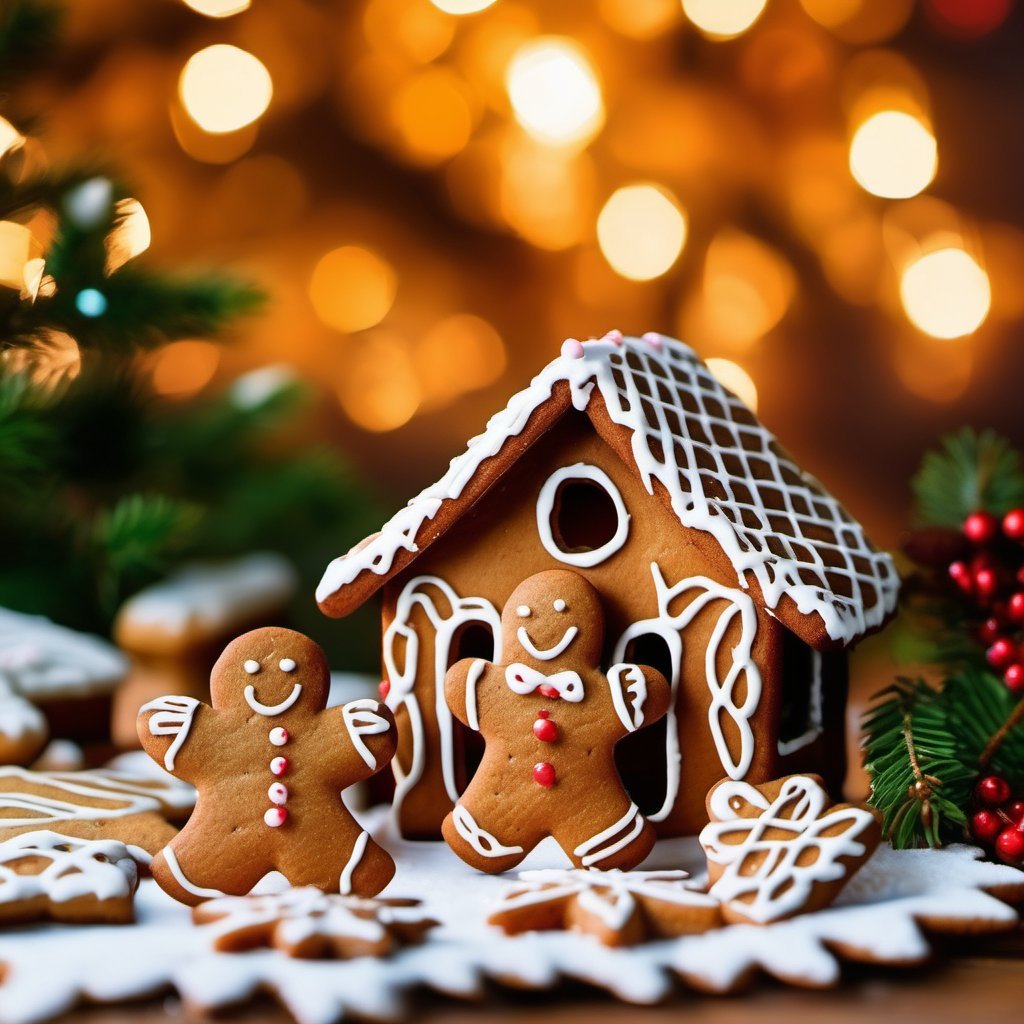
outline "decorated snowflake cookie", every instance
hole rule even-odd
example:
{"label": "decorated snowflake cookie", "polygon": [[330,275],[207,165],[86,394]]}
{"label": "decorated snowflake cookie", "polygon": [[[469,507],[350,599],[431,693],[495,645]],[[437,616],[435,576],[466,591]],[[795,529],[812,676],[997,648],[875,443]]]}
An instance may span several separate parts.
{"label": "decorated snowflake cookie", "polygon": [[309,959],[347,959],[360,956],[384,956],[400,946],[417,942],[437,922],[422,913],[417,900],[369,899],[325,893],[314,887],[290,888],[279,894],[218,898],[194,908],[193,919],[198,924],[211,924],[213,948],[225,952],[237,952],[264,946],[275,948],[293,957]]}
{"label": "decorated snowflake cookie", "polygon": [[534,931],[565,929],[592,935],[607,946],[633,945],[652,938],[665,938],[704,932],[721,924],[719,902],[688,881],[688,873],[680,870],[650,871],[603,871],[591,869],[544,869],[520,872],[520,883],[509,891],[498,909],[487,920],[510,934]]}
{"label": "decorated snowflake cookie", "polygon": [[700,842],[707,856],[711,895],[721,900],[723,915],[727,921],[767,924],[826,907],[878,846],[882,830],[878,814],[865,806],[842,804],[831,807],[820,777],[796,775],[757,786],[725,779],[711,790],[706,799],[710,822],[701,833]]}

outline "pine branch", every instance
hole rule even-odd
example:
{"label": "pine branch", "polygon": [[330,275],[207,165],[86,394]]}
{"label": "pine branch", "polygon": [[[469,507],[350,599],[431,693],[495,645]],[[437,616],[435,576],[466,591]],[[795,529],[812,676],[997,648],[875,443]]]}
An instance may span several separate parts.
{"label": "pine branch", "polygon": [[928,452],[911,484],[917,505],[917,517],[920,524],[959,528],[970,513],[982,509],[1000,515],[1024,503],[1024,473],[1019,455],[1006,439],[990,430],[979,433],[968,427],[943,439],[941,450]]}
{"label": "pine branch", "polygon": [[42,54],[54,41],[62,14],[60,7],[56,4],[37,0],[7,0],[0,10],[0,82],[5,83],[13,79]]}

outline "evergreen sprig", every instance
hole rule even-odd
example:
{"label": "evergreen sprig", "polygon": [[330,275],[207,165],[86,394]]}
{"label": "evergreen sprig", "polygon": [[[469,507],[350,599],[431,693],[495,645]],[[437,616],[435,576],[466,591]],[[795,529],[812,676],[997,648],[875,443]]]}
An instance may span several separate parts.
{"label": "evergreen sprig", "polygon": [[1024,472],[1019,454],[1005,438],[990,430],[978,432],[966,427],[944,439],[940,449],[927,454],[911,485],[916,502],[918,522],[922,525],[959,528],[969,514],[982,509],[1000,515],[1024,504]]}

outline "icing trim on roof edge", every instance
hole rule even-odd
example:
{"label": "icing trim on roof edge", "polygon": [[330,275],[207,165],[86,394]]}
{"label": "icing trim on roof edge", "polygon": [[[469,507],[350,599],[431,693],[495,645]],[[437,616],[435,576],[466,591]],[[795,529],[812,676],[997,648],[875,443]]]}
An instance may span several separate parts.
{"label": "icing trim on roof edge", "polygon": [[[485,460],[498,454],[507,440],[520,434],[534,411],[551,399],[555,383],[566,382],[574,409],[585,412],[596,386],[611,421],[631,431],[633,463],[647,491],[653,495],[655,479],[665,488],[680,525],[712,534],[732,564],[742,587],[747,588],[747,571],[756,579],[769,612],[787,595],[802,615],[819,614],[829,639],[844,645],[882,625],[895,608],[900,583],[890,555],[874,550],[861,528],[835,500],[776,447],[776,438],[755,419],[752,425],[732,419],[732,411],[752,416],[743,404],[717,382],[690,347],[661,335],[623,338],[614,333],[601,341],[564,343],[561,353],[489,420],[483,432],[469,442],[466,451],[453,459],[447,472],[392,517],[378,535],[329,564],[315,594],[322,604],[365,571],[386,577],[400,551],[418,552],[416,538],[447,500],[458,500]],[[676,459],[675,447],[692,457],[698,448],[719,458],[714,448],[689,436],[675,436],[676,446],[659,461],[648,445],[653,425],[641,415],[645,394],[637,390],[637,379],[650,372],[669,375],[681,388],[684,375],[694,384],[686,393],[698,396],[700,427],[714,423],[730,431],[754,435],[762,450],[752,454],[773,468],[775,480],[758,481],[752,477],[738,483],[761,483],[785,497],[785,509],[768,508],[705,495],[696,458],[681,466]],[[814,562],[785,556],[749,541],[751,537],[776,538],[789,550],[791,541],[814,555]],[[843,532],[846,544],[809,538],[800,531],[801,521]],[[723,508],[737,512],[746,507],[766,524],[761,528],[737,527]],[[837,595],[829,584],[829,574],[846,576],[852,584],[852,596]],[[671,434],[663,412],[667,407],[683,425],[694,412],[666,405],[658,411],[659,425]],[[780,534],[766,523],[767,514],[788,518],[794,535]],[[841,555],[846,567],[827,565],[820,556],[826,549]],[[795,508],[794,497],[805,507],[822,507],[828,518],[816,518]],[[778,480],[777,470],[786,469],[801,480],[798,488]],[[705,411],[708,399],[724,411],[724,418],[716,418]],[[865,606],[864,584],[875,592],[872,604]],[[625,364],[628,355],[641,364],[640,371]],[[801,572],[819,578],[815,584],[801,578]],[[855,571],[852,559],[868,568]],[[725,470],[717,479],[735,479]],[[744,489],[756,494],[756,486]]]}

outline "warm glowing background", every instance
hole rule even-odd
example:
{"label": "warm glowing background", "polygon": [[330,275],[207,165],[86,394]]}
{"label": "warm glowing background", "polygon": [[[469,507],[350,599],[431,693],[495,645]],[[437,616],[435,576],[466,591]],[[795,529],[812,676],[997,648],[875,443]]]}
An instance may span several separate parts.
{"label": "warm glowing background", "polygon": [[1010,0],[341,0],[74,0],[64,48],[21,100],[45,115],[40,134],[50,158],[113,153],[139,198],[113,260],[148,249],[147,260],[222,264],[251,275],[270,291],[272,305],[225,351],[199,338],[170,345],[156,357],[156,387],[182,398],[251,366],[285,362],[323,387],[323,427],[393,505],[436,477],[469,435],[553,354],[563,337],[655,329],[682,337],[885,542],[893,544],[905,515],[908,474],[937,434],[960,423],[991,424],[1024,443],[1019,394],[1024,373],[1024,203],[1020,195],[1024,134],[1020,131],[1022,16]]}

